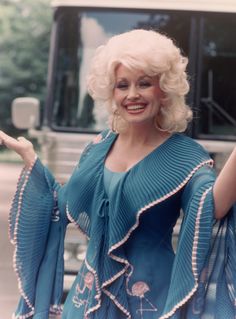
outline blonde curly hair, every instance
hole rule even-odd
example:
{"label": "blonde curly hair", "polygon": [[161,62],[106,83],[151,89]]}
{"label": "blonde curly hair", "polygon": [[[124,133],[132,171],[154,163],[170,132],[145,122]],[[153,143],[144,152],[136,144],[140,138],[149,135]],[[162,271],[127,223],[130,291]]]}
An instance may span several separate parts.
{"label": "blonde curly hair", "polygon": [[[161,101],[161,107],[156,120],[160,128],[171,133],[185,131],[188,123],[192,118],[192,112],[187,104],[186,106],[185,97],[189,90],[189,84],[187,79],[186,68],[188,59],[182,55],[179,48],[175,45],[171,39],[164,35],[151,30],[147,30],[137,29],[114,36],[104,45],[98,47],[93,58],[87,80],[88,92],[97,103],[101,105],[106,106],[110,115],[110,123],[113,123],[114,111],[113,92],[115,84],[115,73],[117,66],[121,64],[130,69],[141,70],[149,76],[158,76],[160,88],[164,93],[164,97]],[[125,123],[120,123],[120,129]]]}

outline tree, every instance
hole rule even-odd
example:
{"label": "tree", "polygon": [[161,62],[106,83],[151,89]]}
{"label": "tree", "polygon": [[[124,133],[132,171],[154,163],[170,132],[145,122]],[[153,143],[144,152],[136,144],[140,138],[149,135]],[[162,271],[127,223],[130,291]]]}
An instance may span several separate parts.
{"label": "tree", "polygon": [[21,96],[34,96],[44,103],[45,97],[49,44],[52,14],[49,4],[49,0],[5,0],[0,6],[0,128],[11,133],[17,133],[11,122],[11,103],[14,98]]}

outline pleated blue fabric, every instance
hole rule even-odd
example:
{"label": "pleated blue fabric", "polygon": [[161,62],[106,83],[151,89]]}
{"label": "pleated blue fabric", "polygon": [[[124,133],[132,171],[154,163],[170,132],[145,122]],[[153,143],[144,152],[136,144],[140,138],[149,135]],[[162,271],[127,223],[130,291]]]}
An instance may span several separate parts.
{"label": "pleated blue fabric", "polygon": [[[178,319],[235,318],[235,214],[232,210],[223,221],[216,222],[214,218],[214,204],[212,189],[215,179],[215,174],[212,168],[213,163],[208,154],[200,145],[184,135],[175,134],[119,178],[108,193],[104,186],[104,162],[118,135],[108,130],[102,133],[95,141],[87,146],[68,183],[62,187],[56,183],[50,172],[37,160],[32,169],[22,171],[12,205],[10,217],[10,236],[15,248],[14,260],[21,294],[21,299],[15,314],[15,318],[23,319],[27,318],[42,319],[49,318],[49,314],[59,315],[61,311],[60,301],[63,289],[63,262],[64,240],[67,224],[72,221],[89,239],[86,257],[68,296],[62,312],[62,319],[103,318],[121,319],[125,318],[144,319],[165,318]],[[173,229],[182,210],[183,216],[176,252],[172,246]]]}

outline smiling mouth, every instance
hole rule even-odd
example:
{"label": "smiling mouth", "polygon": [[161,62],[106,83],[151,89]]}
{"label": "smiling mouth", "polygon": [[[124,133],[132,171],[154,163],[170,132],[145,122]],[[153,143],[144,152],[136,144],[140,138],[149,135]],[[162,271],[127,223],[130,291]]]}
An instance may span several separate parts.
{"label": "smiling mouth", "polygon": [[126,107],[128,111],[137,111],[144,110],[145,109],[145,105],[142,105],[138,104],[136,105],[127,105]]}

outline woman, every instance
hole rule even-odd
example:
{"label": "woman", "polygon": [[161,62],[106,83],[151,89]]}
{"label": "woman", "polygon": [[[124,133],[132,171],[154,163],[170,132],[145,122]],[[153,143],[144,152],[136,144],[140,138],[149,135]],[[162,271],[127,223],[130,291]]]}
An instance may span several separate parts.
{"label": "woman", "polygon": [[[88,89],[92,97],[110,110],[110,129],[103,132],[84,150],[79,163],[68,183],[62,187],[56,183],[53,177],[36,156],[31,143],[23,138],[16,140],[1,132],[0,137],[3,144],[19,153],[25,162],[25,166],[20,177],[12,206],[10,220],[10,234],[15,247],[14,258],[21,296],[15,318],[47,319],[50,314],[60,313],[60,301],[62,293],[63,269],[63,244],[66,227],[69,222],[74,222],[89,239],[86,257],[65,303],[62,315],[63,319],[88,318],[111,319],[134,318],[173,318],[233,318],[235,314],[235,247],[234,213],[226,214],[235,201],[235,177],[236,151],[235,149],[217,180],[212,167],[213,163],[208,154],[200,145],[182,134],[193,114],[184,101],[189,88],[186,73],[187,60],[169,38],[154,31],[135,30],[111,38],[107,44],[97,49],[88,78]],[[184,215],[175,255],[171,243],[172,231],[182,209]]]}

